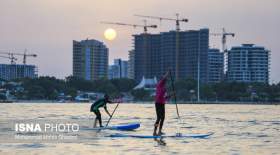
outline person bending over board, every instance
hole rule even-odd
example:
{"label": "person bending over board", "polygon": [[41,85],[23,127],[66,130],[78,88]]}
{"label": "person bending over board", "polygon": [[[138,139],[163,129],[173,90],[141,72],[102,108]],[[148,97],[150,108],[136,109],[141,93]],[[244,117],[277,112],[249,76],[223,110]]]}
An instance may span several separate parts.
{"label": "person bending over board", "polygon": [[[171,96],[167,96],[166,91],[165,85],[167,80],[168,74],[169,76],[169,70],[162,78],[158,83],[156,87],[155,107],[156,111],[157,118],[155,123],[154,126],[154,130],[153,135],[161,135],[165,133],[162,132],[163,123],[164,125],[165,113],[165,105],[166,99],[170,97]],[[157,130],[158,126],[159,128],[158,134],[157,134]]]}
{"label": "person bending over board", "polygon": [[101,114],[99,110],[99,108],[104,107],[105,112],[111,117],[111,114],[108,112],[106,104],[109,103],[113,103],[113,102],[109,100],[109,96],[106,94],[103,96],[105,97],[98,100],[91,105],[90,111],[95,113],[96,116],[93,127],[95,128],[96,127],[97,119],[99,122],[100,127],[104,127],[102,125],[102,121]]}

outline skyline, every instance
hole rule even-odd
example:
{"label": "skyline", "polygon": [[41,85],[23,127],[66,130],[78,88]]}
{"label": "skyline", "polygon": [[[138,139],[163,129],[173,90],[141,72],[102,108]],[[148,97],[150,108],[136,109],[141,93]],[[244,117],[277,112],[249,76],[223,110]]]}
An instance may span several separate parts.
{"label": "skyline", "polygon": [[[176,0],[171,3],[167,0],[158,0],[128,1],[130,0],[114,1],[107,0],[101,1],[84,0],[82,1],[68,0],[58,1],[52,0],[44,1],[28,0],[24,1],[16,0],[12,0],[8,1],[0,0],[0,18],[1,22],[0,37],[0,50],[13,50],[16,52],[23,52],[25,48],[31,53],[39,54],[37,58],[28,58],[26,63],[38,65],[39,71],[39,75],[49,75],[63,78],[72,74],[72,40],[96,39],[104,42],[109,49],[109,58],[110,65],[117,58],[128,59],[128,51],[132,49],[132,35],[141,33],[144,30],[111,25],[104,25],[99,22],[103,21],[122,22],[136,24],[143,24],[142,19],[132,15],[139,14],[175,18],[175,13],[179,13],[181,18],[186,18],[190,20],[187,24],[181,23],[181,30],[185,30],[205,28],[209,28],[211,33],[221,33],[223,26],[228,31],[236,34],[235,38],[228,38],[227,47],[237,46],[243,43],[253,43],[259,46],[263,46],[270,50],[272,55],[271,58],[270,82],[280,82],[280,75],[277,68],[280,67],[280,62],[276,60],[280,55],[279,51],[280,47],[278,40],[280,23],[279,19],[280,12],[277,7],[280,3],[276,0],[261,1],[253,0],[249,0],[244,2],[240,0],[231,1],[215,0],[208,1],[200,0]],[[155,24],[160,27],[155,30],[148,29],[148,32],[157,33],[171,30],[175,30],[175,23],[166,21],[148,20],[148,24]],[[116,40],[108,41],[103,37],[103,32],[108,28],[114,28],[117,32]],[[210,47],[221,48],[221,37],[216,37],[210,36]],[[9,61],[4,59],[0,59],[0,63],[9,63]],[[21,63],[21,57],[16,57],[20,60],[16,62]],[[118,8],[120,6],[125,9]]]}

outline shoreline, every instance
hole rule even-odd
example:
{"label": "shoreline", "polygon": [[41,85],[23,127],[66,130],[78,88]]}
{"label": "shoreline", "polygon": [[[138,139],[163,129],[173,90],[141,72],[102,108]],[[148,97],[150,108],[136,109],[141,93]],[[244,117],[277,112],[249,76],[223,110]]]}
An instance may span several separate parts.
{"label": "shoreline", "polygon": [[[225,105],[280,105],[280,102],[247,102],[223,101],[202,101],[198,102],[182,101],[178,101],[177,104],[198,104],[196,105],[206,104]],[[61,104],[91,104],[94,102],[77,102],[73,101],[61,102],[54,100],[18,100],[16,101],[0,101],[0,104],[30,104],[42,104],[46,103]],[[155,102],[151,101],[132,101],[128,102],[123,103],[125,104],[152,104]],[[175,104],[171,101],[169,102],[166,103],[168,104]]]}

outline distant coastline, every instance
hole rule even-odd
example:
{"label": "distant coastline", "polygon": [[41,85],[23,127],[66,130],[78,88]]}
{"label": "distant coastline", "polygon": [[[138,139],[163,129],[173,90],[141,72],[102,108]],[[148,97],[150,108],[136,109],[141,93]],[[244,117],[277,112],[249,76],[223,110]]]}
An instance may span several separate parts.
{"label": "distant coastline", "polygon": [[[239,101],[241,102],[233,101],[199,101],[201,102],[193,101],[178,101],[177,104],[214,104],[229,104],[248,105],[280,105],[280,102],[249,102]],[[15,101],[0,101],[0,105],[2,103],[20,103],[32,103],[37,104],[35,103],[42,104],[46,103],[63,104],[90,104],[93,102],[80,102],[72,101],[60,102],[56,100],[17,100]],[[125,104],[152,104],[155,102],[151,101],[132,101],[128,102],[123,103]],[[166,104],[173,104],[175,103],[171,101]]]}

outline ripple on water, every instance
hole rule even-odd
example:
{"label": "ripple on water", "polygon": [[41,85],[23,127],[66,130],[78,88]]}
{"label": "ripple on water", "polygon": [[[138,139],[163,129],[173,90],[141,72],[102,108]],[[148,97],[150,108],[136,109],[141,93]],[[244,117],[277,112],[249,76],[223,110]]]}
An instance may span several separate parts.
{"label": "ripple on water", "polygon": [[184,126],[186,127],[180,127],[184,129],[184,128],[187,129],[192,129],[197,127],[191,126]]}
{"label": "ripple on water", "polygon": [[76,116],[71,116],[70,119],[76,120],[81,119],[80,117]]}
{"label": "ripple on water", "polygon": [[189,143],[191,142],[186,141],[182,141],[182,143],[186,143],[184,144]]}
{"label": "ripple on water", "polygon": [[42,148],[46,147],[46,145],[38,143],[34,143],[32,144],[25,144],[17,145],[17,147],[24,148]]}
{"label": "ripple on water", "polygon": [[263,142],[267,143],[270,143],[272,141],[269,140],[267,140]]}
{"label": "ripple on water", "polygon": [[144,118],[142,119],[150,120],[154,120],[156,118],[152,117],[154,118],[150,117],[147,117],[149,118]]}
{"label": "ripple on water", "polygon": [[139,117],[133,117],[130,119],[142,119]]}
{"label": "ripple on water", "polygon": [[266,123],[271,123],[273,125],[280,125],[280,121],[262,121]]}
{"label": "ripple on water", "polygon": [[113,145],[109,145],[107,146],[114,147],[123,147],[125,145],[114,144]]}
{"label": "ripple on water", "polygon": [[217,120],[223,122],[228,122],[229,120],[222,118],[214,118]]}
{"label": "ripple on water", "polygon": [[10,127],[2,127],[4,128],[0,128],[0,132],[5,132],[3,133],[10,131],[15,131]]}
{"label": "ripple on water", "polygon": [[86,145],[93,146],[101,146],[101,144],[95,143],[90,143]]}
{"label": "ripple on water", "polygon": [[56,118],[61,116],[64,117],[67,115],[60,115],[54,114],[50,114],[46,116],[48,118],[52,117],[56,117]]}
{"label": "ripple on water", "polygon": [[[142,154],[203,154],[238,154],[252,152],[252,148],[256,152],[260,152],[263,154],[279,154],[279,138],[280,126],[279,107],[269,106],[268,110],[263,110],[263,107],[256,106],[236,105],[195,105],[191,106],[187,105],[180,105],[182,114],[180,118],[188,124],[177,123],[176,113],[172,113],[167,110],[166,121],[164,125],[165,133],[170,134],[176,132],[177,126],[181,127],[179,131],[183,133],[203,133],[207,131],[213,131],[217,133],[208,140],[200,139],[166,139],[167,147],[161,146],[152,140],[124,139],[120,140],[117,138],[103,138],[110,134],[119,133],[120,131],[107,130],[97,133],[93,131],[82,130],[85,128],[90,128],[92,124],[91,120],[82,125],[78,134],[79,140],[81,137],[81,142],[73,143],[69,145],[51,144],[15,143],[10,146],[4,143],[0,145],[0,154],[8,150],[13,154],[17,153],[15,149],[19,148],[20,150],[27,149],[31,154],[35,154],[39,150],[50,150],[50,152],[60,152],[63,147],[63,154],[81,154],[87,151],[94,154],[97,151],[102,150],[104,154],[115,153],[122,153],[139,155]],[[66,104],[62,106],[58,104],[49,106],[50,108],[46,109],[46,105],[38,104],[32,104],[32,108],[36,109],[36,112],[29,113],[30,106],[22,107],[15,105],[9,109],[4,110],[7,114],[0,113],[2,119],[20,119],[24,117],[30,118],[59,119],[70,119],[72,115],[75,122],[85,116],[95,118],[95,115],[86,111],[83,112],[77,111],[77,105],[71,104]],[[132,111],[127,109],[132,108],[131,104],[123,104],[124,108],[120,108],[112,120],[111,124],[116,124],[133,121],[141,121],[141,128],[132,133],[121,131],[125,134],[135,134],[152,135],[153,125],[156,118],[153,104],[148,105],[138,104],[133,105],[134,109]],[[79,104],[80,108],[88,108],[88,105]],[[0,129],[3,134],[7,134],[7,129]],[[104,114],[104,122],[109,118]],[[81,152],[75,151],[72,149],[81,149]],[[8,127],[0,124],[0,128]],[[16,110],[13,110],[14,106],[16,106]],[[80,145],[87,145],[86,147]]]}
{"label": "ripple on water", "polygon": [[250,123],[254,125],[260,124],[261,123],[257,122],[257,120],[251,120],[247,122]]}
{"label": "ripple on water", "polygon": [[264,134],[261,134],[259,135],[256,136],[260,138],[265,137],[270,137],[268,135]]}

